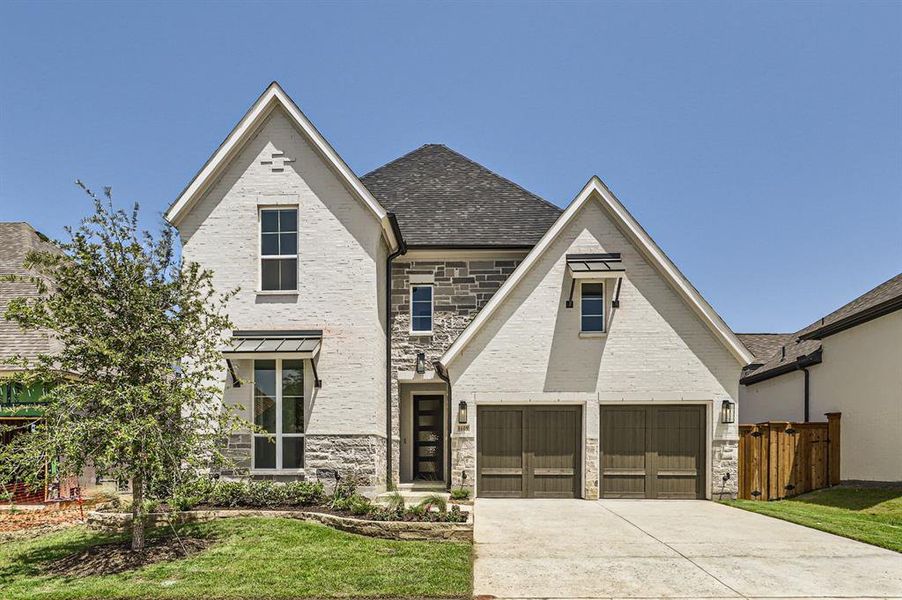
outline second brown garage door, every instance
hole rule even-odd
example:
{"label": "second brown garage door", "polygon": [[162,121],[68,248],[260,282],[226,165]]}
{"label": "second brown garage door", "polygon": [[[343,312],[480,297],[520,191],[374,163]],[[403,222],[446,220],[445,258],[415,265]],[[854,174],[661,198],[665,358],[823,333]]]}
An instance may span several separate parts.
{"label": "second brown garage door", "polygon": [[705,407],[668,405],[656,406],[637,406],[601,407],[601,495],[606,498],[704,498],[705,468]]}
{"label": "second brown garage door", "polygon": [[575,498],[580,496],[581,451],[581,406],[481,406],[477,414],[477,495],[481,497]]}

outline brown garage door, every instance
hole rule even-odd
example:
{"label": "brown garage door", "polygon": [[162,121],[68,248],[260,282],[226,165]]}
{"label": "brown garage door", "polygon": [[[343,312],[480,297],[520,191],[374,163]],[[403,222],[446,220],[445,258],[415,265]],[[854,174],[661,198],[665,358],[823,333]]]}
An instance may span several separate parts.
{"label": "brown garage door", "polygon": [[705,408],[701,406],[622,406],[601,408],[601,461],[602,471],[601,494],[607,498],[669,498],[673,499],[704,498],[705,465]]}
{"label": "brown garage door", "polygon": [[477,494],[482,497],[574,498],[580,495],[580,474],[581,406],[484,406],[478,408],[477,421],[478,469]]}

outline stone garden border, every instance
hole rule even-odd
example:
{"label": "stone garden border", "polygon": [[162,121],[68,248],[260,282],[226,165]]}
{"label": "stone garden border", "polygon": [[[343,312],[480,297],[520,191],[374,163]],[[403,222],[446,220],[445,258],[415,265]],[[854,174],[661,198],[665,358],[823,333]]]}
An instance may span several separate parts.
{"label": "stone garden border", "polygon": [[[445,541],[471,542],[473,538],[473,514],[469,512],[467,523],[388,521],[377,521],[353,518],[311,511],[297,510],[224,509],[226,510],[198,510],[168,513],[152,513],[148,515],[147,524],[152,527],[174,523],[180,524],[210,521],[223,518],[251,517],[288,518],[319,523],[342,531],[379,538],[396,540]],[[111,532],[123,532],[131,525],[132,517],[131,513],[94,511],[87,514],[87,523],[90,528]]]}

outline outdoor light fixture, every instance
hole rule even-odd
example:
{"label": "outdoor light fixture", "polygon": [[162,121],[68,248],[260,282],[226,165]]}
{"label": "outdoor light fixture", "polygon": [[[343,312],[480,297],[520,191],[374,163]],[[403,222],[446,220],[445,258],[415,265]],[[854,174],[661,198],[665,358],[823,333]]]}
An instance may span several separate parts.
{"label": "outdoor light fixture", "polygon": [[724,399],[722,403],[721,410],[721,422],[725,424],[734,423],[735,421],[735,403],[728,399]]}
{"label": "outdoor light fixture", "polygon": [[420,374],[424,374],[426,369],[425,360],[425,352],[419,352],[416,356],[416,373]]}
{"label": "outdoor light fixture", "polygon": [[468,421],[467,408],[467,404],[464,400],[459,402],[458,419],[458,423],[462,425],[466,425]]}

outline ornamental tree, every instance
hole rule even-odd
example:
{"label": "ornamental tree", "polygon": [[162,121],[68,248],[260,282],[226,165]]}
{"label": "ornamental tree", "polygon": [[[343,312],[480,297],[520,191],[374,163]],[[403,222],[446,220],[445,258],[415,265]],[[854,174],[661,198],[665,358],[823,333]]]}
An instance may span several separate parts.
{"label": "ornamental tree", "polygon": [[23,370],[18,377],[26,385],[41,382],[47,390],[45,412],[29,432],[17,436],[0,451],[0,469],[22,481],[35,481],[48,461],[57,461],[62,476],[74,476],[91,464],[100,475],[132,483],[132,550],[144,548],[145,500],[151,492],[178,480],[182,473],[191,473],[227,461],[221,450],[223,436],[245,425],[222,401],[222,387],[216,383],[222,360],[223,333],[232,328],[224,307],[233,293],[219,294],[213,289],[211,272],[177,258],[174,229],[166,224],[157,236],[139,229],[137,203],[130,213],[114,207],[109,187],[102,200],[77,181],[92,200],[95,212],[76,228],[66,228],[68,240],[57,243],[61,252],[31,252],[24,266],[37,275],[26,279],[36,285],[39,295],[11,300],[5,317],[23,327],[48,330],[59,343],[58,351],[27,363],[20,359]]}

